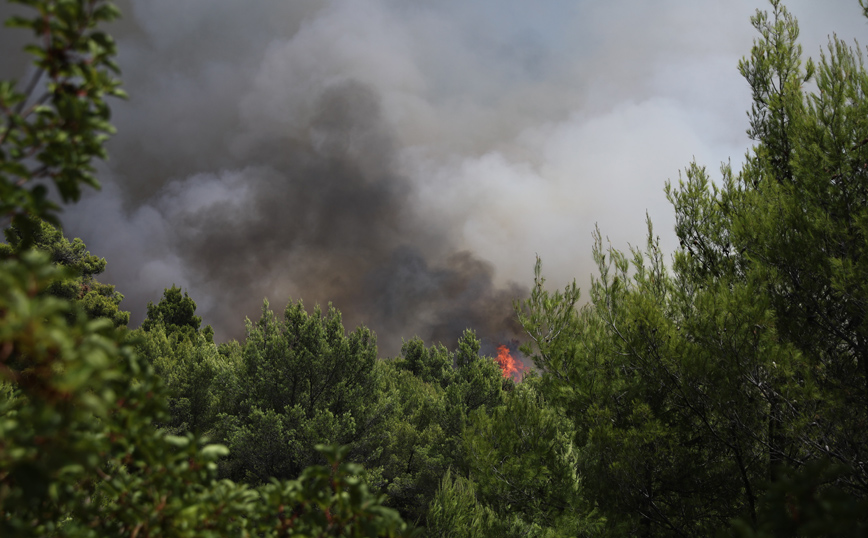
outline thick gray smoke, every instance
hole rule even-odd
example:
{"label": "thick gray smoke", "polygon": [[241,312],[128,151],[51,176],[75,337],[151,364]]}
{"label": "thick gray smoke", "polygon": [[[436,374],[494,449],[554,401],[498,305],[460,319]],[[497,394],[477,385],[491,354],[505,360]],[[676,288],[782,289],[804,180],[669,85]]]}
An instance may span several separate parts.
{"label": "thick gray smoke", "polygon": [[[726,2],[616,0],[609,2],[488,0],[421,3],[407,0],[126,0],[120,3],[126,17],[110,30],[119,40],[124,85],[131,99],[113,106],[118,133],[109,144],[111,158],[100,173],[105,188],[66,212],[67,234],[81,236],[92,251],[109,259],[108,281],[117,285],[135,324],[144,317],[145,305],[173,283],[186,288],[221,339],[242,337],[244,316],[257,317],[264,297],[278,310],[291,298],[339,307],[349,328],[362,323],[377,331],[383,355],[397,353],[401,340],[416,336],[452,345],[465,327],[475,328],[489,349],[519,336],[511,304],[526,294],[536,253],[543,257],[546,276],[558,287],[575,277],[584,286],[591,271],[590,238],[595,222],[619,249],[642,242],[647,211],[666,247],[671,247],[671,215],[661,187],[693,158],[713,169],[730,157],[736,166],[747,145],[744,116],[750,94],[735,69],[739,58],[748,53],[753,35],[748,19],[761,0]],[[806,51],[814,55],[830,31],[857,36],[862,27],[857,2],[835,0],[819,6],[805,0],[789,3],[804,27]],[[0,55],[2,75],[24,69],[16,57]],[[0,41],[4,51],[19,48],[18,38],[4,29]]]}

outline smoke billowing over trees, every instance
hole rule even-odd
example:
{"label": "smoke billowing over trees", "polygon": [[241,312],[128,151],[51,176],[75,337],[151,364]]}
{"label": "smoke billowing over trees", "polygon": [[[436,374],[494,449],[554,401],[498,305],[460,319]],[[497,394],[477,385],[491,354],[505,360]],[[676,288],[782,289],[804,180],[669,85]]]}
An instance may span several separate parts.
{"label": "smoke billowing over trees", "polygon": [[[252,8],[245,16],[264,24],[264,33],[218,43],[223,65],[201,47],[183,48],[190,30],[183,20],[155,25],[168,3],[128,3],[138,18],[117,28],[144,66],[179,45],[163,76],[147,81],[158,96],[163,85],[203,112],[214,104],[189,91],[185,68],[231,82],[222,69],[257,49],[262,57],[239,87],[198,88],[201,96],[246,97],[207,119],[230,130],[205,131],[172,99],[126,108],[118,124],[144,127],[140,147],[121,137],[111,147],[120,161],[98,169],[112,130],[108,98],[121,96],[112,38],[98,30],[118,15],[109,0],[33,0],[11,24],[36,34],[30,83],[0,82],[0,216],[9,245],[0,246],[0,534],[22,536],[743,536],[864,536],[868,527],[868,439],[868,202],[868,76],[860,47],[832,36],[820,56],[803,55],[798,22],[780,0],[753,14],[754,44],[737,65],[752,97],[746,124],[750,146],[740,166],[725,162],[716,176],[695,158],[661,190],[672,207],[676,246],[671,257],[649,216],[644,246],[620,251],[596,227],[590,252],[595,268],[584,304],[575,280],[564,287],[548,285],[540,256],[528,291],[503,279],[470,238],[486,222],[517,230],[503,204],[532,183],[545,195],[524,200],[531,205],[553,194],[554,160],[515,157],[542,141],[555,154],[571,121],[598,127],[601,121],[575,118],[515,137],[527,145],[456,157],[452,168],[432,155],[444,149],[407,133],[412,90],[396,96],[388,88],[426,86],[395,43],[417,43],[385,23],[429,18],[434,11],[403,11],[401,2],[266,4],[294,21],[281,30]],[[201,303],[175,281],[148,305],[142,327],[130,329],[117,292],[105,261],[55,227],[71,216],[84,226],[115,224],[101,235],[116,247],[136,236],[144,248],[119,261],[141,279],[180,274],[205,295]],[[509,57],[523,67],[503,80],[550,70],[542,44],[519,51],[491,45],[480,32],[481,58]],[[217,3],[206,17],[189,4],[203,40],[220,39],[234,7]],[[276,311],[257,289],[333,299],[352,313],[294,298]],[[246,318],[242,337],[220,341],[208,320]],[[511,346],[492,346],[519,333],[534,368],[517,373]],[[108,196],[89,198],[72,215],[59,212],[105,176]],[[469,208],[484,198],[483,220],[445,219],[446,206]],[[315,55],[303,55],[337,29],[352,37]],[[177,120],[162,138],[139,115],[151,105],[155,121]],[[493,171],[508,178],[476,199]],[[378,63],[363,52],[372,44],[393,60]],[[456,187],[444,170],[463,181],[477,172],[486,180]],[[384,327],[385,352],[368,325]],[[482,143],[485,125],[461,143]],[[555,217],[565,201],[548,198]],[[257,316],[242,311],[257,300]]]}
{"label": "smoke billowing over trees", "polygon": [[[740,154],[746,141],[736,110],[745,109],[749,96],[732,70],[751,36],[744,22],[756,6],[746,2],[713,9],[690,4],[651,10],[642,6],[537,6],[446,3],[419,8],[415,3],[389,1],[339,2],[266,0],[254,11],[234,2],[121,2],[124,18],[110,28],[119,43],[118,61],[132,98],[112,108],[118,135],[108,142],[111,157],[100,174],[104,190],[69,211],[65,224],[72,235],[83,237],[93,251],[113,260],[107,276],[121,289],[135,325],[168,284],[182,285],[198,302],[203,321],[216,327],[218,341],[243,335],[239,314],[256,317],[260,299],[302,298],[310,304],[334,302],[350,325],[368,324],[391,355],[411,335],[452,343],[466,326],[476,327],[488,348],[515,336],[514,327],[500,322],[538,253],[558,283],[593,272],[590,231],[597,222],[616,243],[637,242],[646,209],[664,232],[670,215],[655,178],[665,178],[693,156],[710,163]],[[2,61],[10,76],[19,77],[25,67],[10,55]],[[816,24],[811,43],[822,44],[830,25]],[[384,284],[399,280],[408,293],[391,293]],[[858,12],[842,0],[834,13]],[[673,236],[663,233],[663,242],[673,248]]]}

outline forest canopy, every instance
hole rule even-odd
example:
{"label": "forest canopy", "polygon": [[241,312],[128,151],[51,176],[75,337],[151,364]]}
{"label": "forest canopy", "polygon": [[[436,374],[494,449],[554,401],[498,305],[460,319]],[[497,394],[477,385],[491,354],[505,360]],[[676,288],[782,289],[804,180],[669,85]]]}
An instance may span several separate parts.
{"label": "forest canopy", "polygon": [[0,533],[4,536],[645,536],[863,536],[868,530],[868,168],[868,78],[860,49],[834,36],[818,59],[803,58],[797,22],[779,0],[750,19],[758,36],[738,68],[752,92],[747,131],[753,143],[740,170],[725,163],[715,175],[695,161],[664,189],[674,209],[679,249],[665,254],[649,219],[645,248],[613,249],[596,230],[596,272],[584,304],[575,282],[558,291],[547,288],[539,259],[529,297],[517,298],[514,315],[528,337],[522,351],[535,365],[521,377],[509,370],[509,348],[487,357],[471,326],[450,346],[410,338],[395,357],[379,357],[375,334],[364,326],[346,330],[339,310],[291,300],[277,314],[266,300],[257,319],[246,321],[245,338],[217,344],[186,291],[172,284],[134,330],[113,286],[96,281],[108,263],[60,231],[59,204],[76,202],[85,186],[98,187],[93,161],[107,157],[104,144],[111,132],[109,98],[122,98],[112,38],[100,29],[119,14],[106,0],[26,0],[31,13],[9,21],[37,36],[32,80],[0,82],[0,213],[7,243],[0,247]]}

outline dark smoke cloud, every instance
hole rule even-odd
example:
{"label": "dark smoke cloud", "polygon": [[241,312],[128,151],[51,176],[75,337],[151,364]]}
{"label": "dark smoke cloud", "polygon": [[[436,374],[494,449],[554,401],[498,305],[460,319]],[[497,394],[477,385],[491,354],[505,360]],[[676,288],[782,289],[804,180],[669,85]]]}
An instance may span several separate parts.
{"label": "dark smoke cloud", "polygon": [[[215,176],[199,175],[164,187],[159,206],[175,231],[170,240],[185,269],[193,275],[195,287],[220,301],[208,311],[217,327],[239,327],[239,311],[255,311],[263,295],[272,295],[274,284],[288,287],[288,295],[324,304],[331,300],[342,310],[349,326],[363,323],[377,330],[383,347],[393,353],[400,347],[400,338],[418,335],[429,341],[454,342],[465,328],[473,327],[486,337],[515,336],[517,328],[510,320],[511,301],[524,292],[516,286],[500,291],[492,284],[493,268],[465,252],[448,257],[441,266],[431,267],[424,251],[435,239],[431,233],[421,233],[408,204],[409,181],[395,171],[395,139],[384,119],[378,96],[368,87],[350,79],[324,88],[303,131],[308,138],[285,136],[250,145],[234,159],[243,168]],[[427,239],[426,245],[414,246],[407,241]]]}
{"label": "dark smoke cloud", "polygon": [[[666,247],[673,247],[671,213],[661,187],[693,158],[712,168],[731,157],[736,167],[748,144],[744,131],[749,94],[735,67],[754,37],[747,18],[765,1],[613,0],[609,2],[488,0],[419,3],[407,0],[121,0],[124,18],[109,30],[118,37],[123,81],[131,99],[112,107],[119,132],[109,143],[110,160],[100,172],[104,188],[65,213],[67,233],[82,237],[92,251],[109,259],[106,281],[118,284],[135,324],[144,317],[145,305],[173,283],[187,289],[220,339],[243,337],[243,316],[257,317],[264,297],[278,310],[291,298],[339,307],[349,328],[365,323],[378,333],[382,354],[396,354],[404,337],[451,344],[466,327],[476,328],[488,348],[520,336],[510,304],[525,294],[537,252],[550,282],[558,286],[591,273],[590,235],[596,223],[618,248],[643,242],[645,212],[649,212]],[[864,27],[857,2],[792,0],[789,4],[802,23],[807,53],[815,54],[829,32],[858,37]],[[21,35],[0,31],[0,75],[23,78],[23,57],[4,53],[21,48]],[[0,17],[18,8],[2,3]]]}
{"label": "dark smoke cloud", "polygon": [[[475,328],[489,347],[520,334],[512,315],[512,302],[526,291],[513,283],[494,283],[495,267],[455,245],[450,222],[424,221],[415,206],[413,181],[400,166],[402,142],[390,119],[381,82],[402,79],[413,67],[399,58],[389,64],[365,47],[387,51],[392,43],[364,43],[377,37],[370,28],[342,45],[328,43],[350,24],[386,25],[387,12],[321,3],[290,13],[272,1],[253,21],[233,18],[231,4],[217,5],[223,16],[187,12],[189,27],[159,26],[150,18],[174,10],[167,4],[132,3],[131,7],[141,25],[122,31],[122,63],[133,68],[126,82],[138,88],[128,105],[119,106],[116,121],[121,132],[110,144],[112,159],[106,172],[108,191],[85,201],[76,217],[77,226],[103,237],[106,224],[126,238],[103,245],[107,251],[136,251],[108,274],[127,294],[129,307],[159,298],[157,292],[173,282],[186,287],[222,338],[242,336],[244,316],[256,317],[264,296],[279,310],[289,298],[305,300],[308,305],[332,302],[342,311],[346,326],[368,325],[377,332],[383,354],[396,354],[403,339],[419,335],[428,342],[454,343],[466,327]],[[226,36],[234,28],[262,22],[266,11],[275,17],[281,9],[290,29],[273,28],[266,38]],[[160,66],[160,76],[149,76],[139,65]],[[138,287],[123,277],[129,271],[140,275]],[[361,52],[361,60],[347,64],[348,57]],[[121,206],[108,215],[106,207]]]}
{"label": "dark smoke cloud", "polygon": [[411,247],[400,247],[392,252],[388,260],[366,276],[362,289],[366,290],[364,303],[372,306],[371,326],[381,327],[389,334],[413,334],[426,335],[428,341],[453,343],[466,328],[473,328],[482,337],[486,352],[491,353],[498,344],[507,342],[522,332],[512,312],[511,302],[526,295],[527,290],[515,284],[500,288],[493,284],[495,268],[466,251],[456,253],[448,257],[441,266],[431,267],[419,251]]}

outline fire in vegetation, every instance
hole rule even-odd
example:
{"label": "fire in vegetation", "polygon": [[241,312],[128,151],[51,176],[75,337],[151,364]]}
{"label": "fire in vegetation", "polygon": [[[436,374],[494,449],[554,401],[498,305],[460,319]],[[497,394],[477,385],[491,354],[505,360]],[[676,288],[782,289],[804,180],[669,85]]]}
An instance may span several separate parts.
{"label": "fire in vegetation", "polygon": [[503,377],[506,378],[512,378],[515,380],[520,380],[525,370],[525,366],[519,361],[512,357],[509,348],[505,345],[501,345],[497,347],[498,353],[496,360],[501,368]]}

